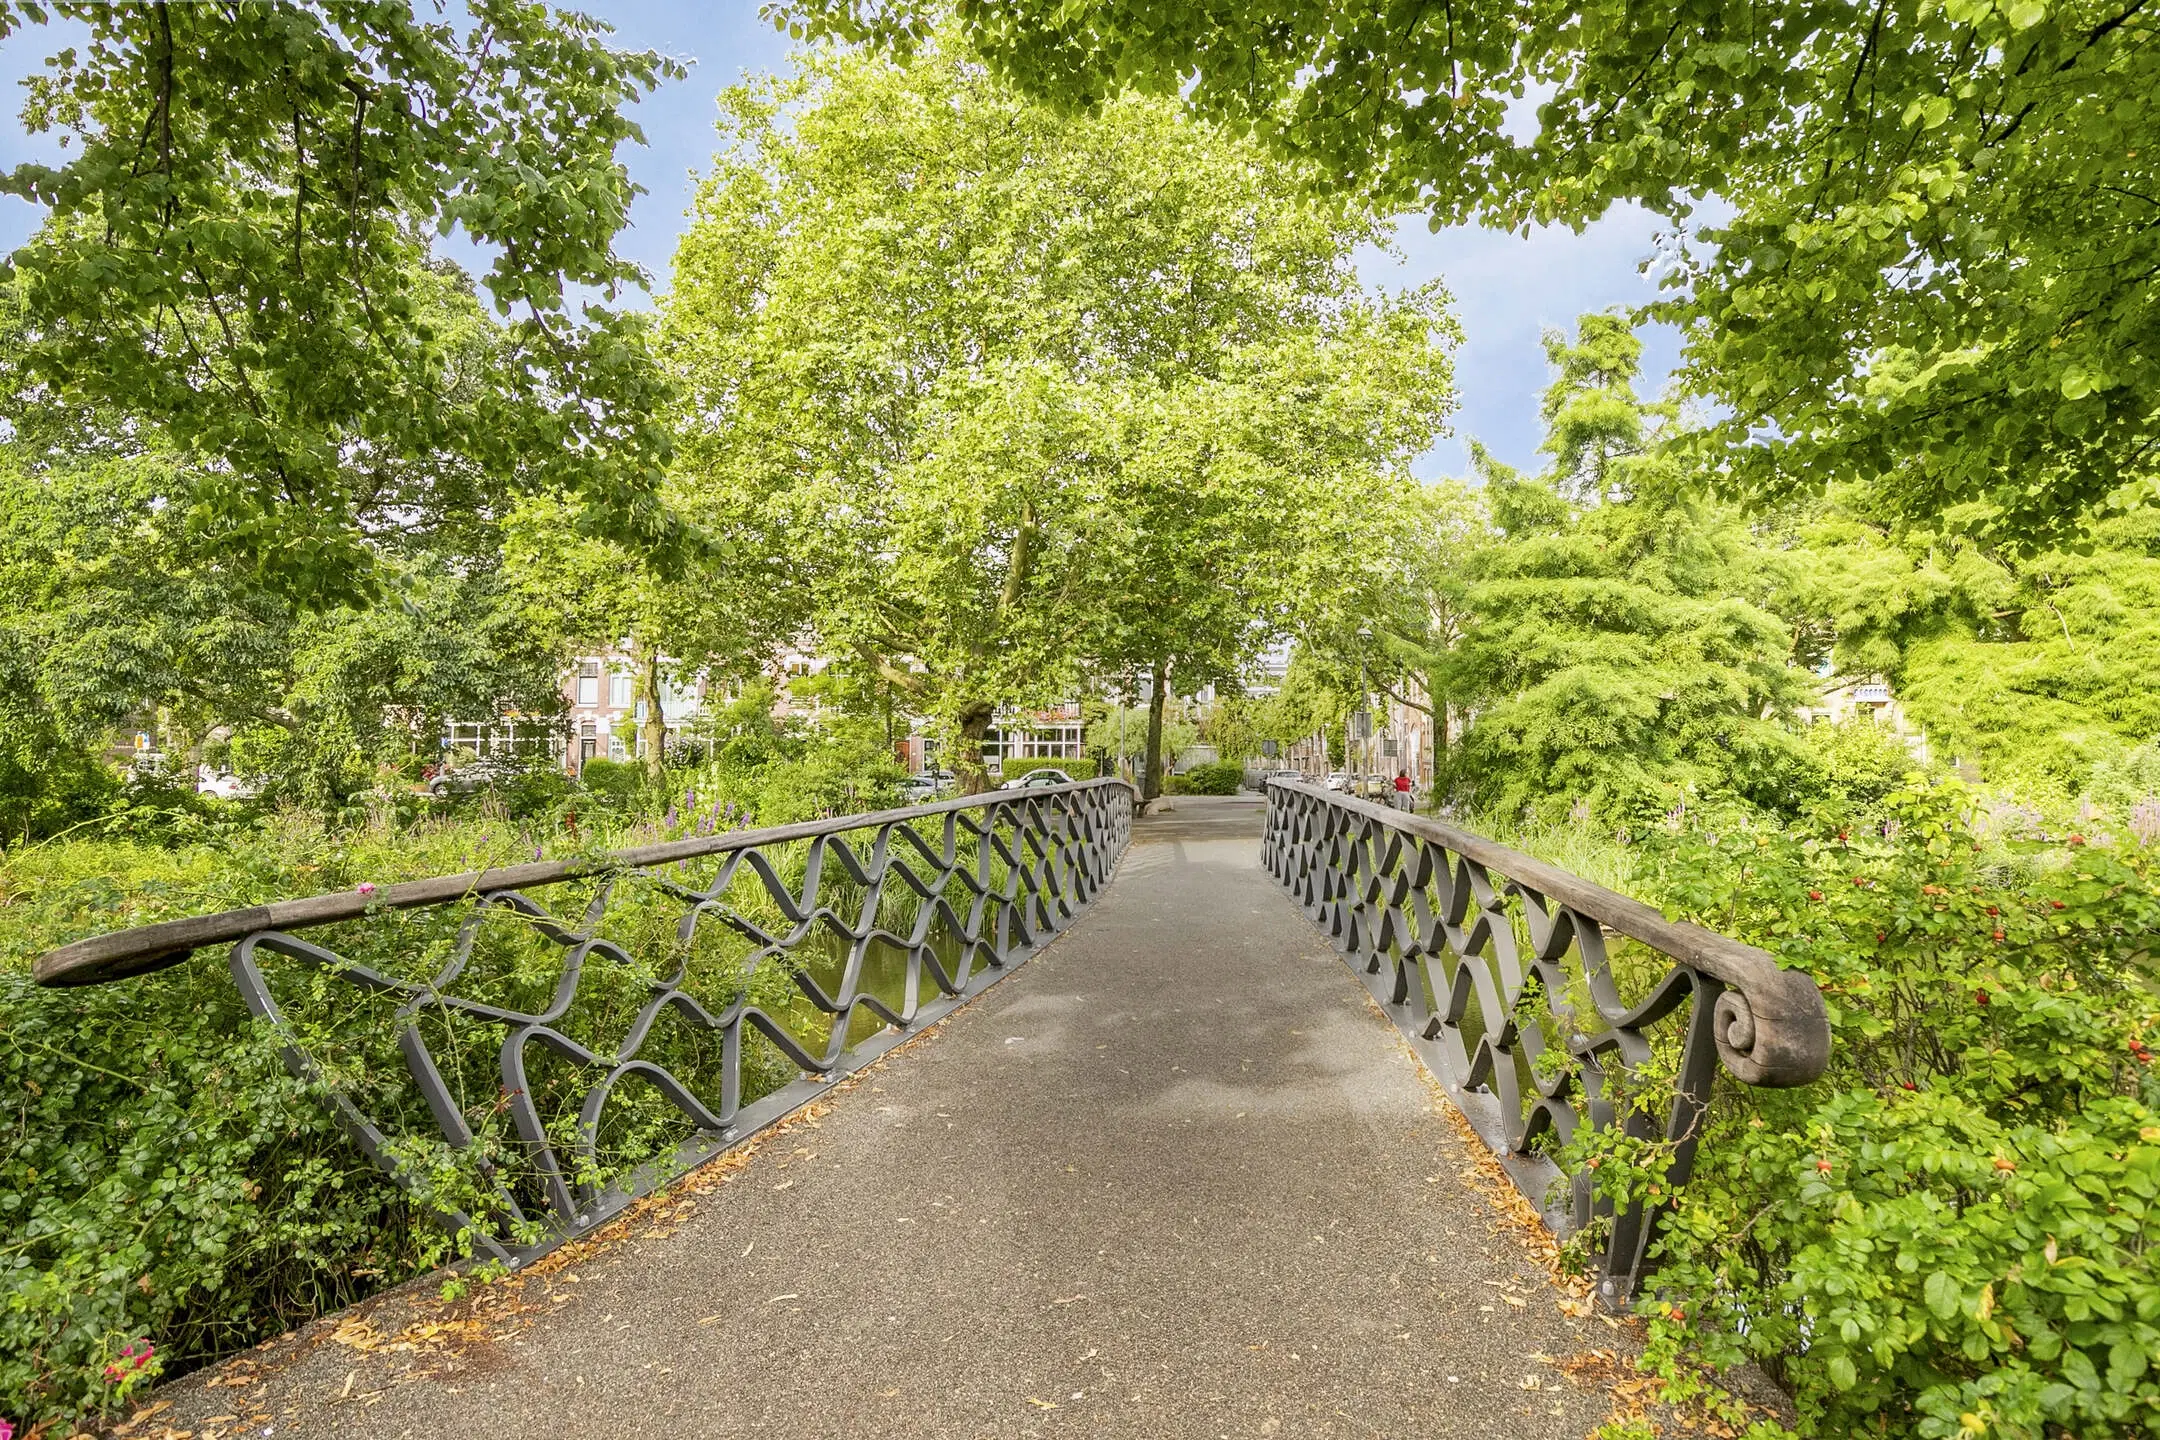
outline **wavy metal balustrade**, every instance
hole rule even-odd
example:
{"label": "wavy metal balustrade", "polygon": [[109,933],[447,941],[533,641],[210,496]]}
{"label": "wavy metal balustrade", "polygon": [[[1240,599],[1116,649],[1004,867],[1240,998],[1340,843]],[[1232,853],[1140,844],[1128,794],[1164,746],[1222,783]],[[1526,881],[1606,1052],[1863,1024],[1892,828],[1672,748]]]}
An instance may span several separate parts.
{"label": "wavy metal balustrade", "polygon": [[[1810,976],[1780,969],[1768,953],[1695,926],[1667,920],[1657,910],[1467,831],[1306,784],[1271,783],[1263,863],[1347,957],[1534,1203],[1540,1204],[1560,1173],[1538,1146],[1547,1133],[1564,1145],[1583,1124],[1670,1146],[1667,1193],[1690,1175],[1718,1062],[1749,1086],[1791,1087],[1815,1080],[1828,1062],[1830,1037],[1824,1000]],[[1625,1301],[1640,1281],[1661,1205],[1617,1213],[1577,1174],[1566,1212],[1546,1217],[1558,1230],[1610,1221],[1599,1289],[1608,1302]],[[1679,1053],[1663,1125],[1642,1106],[1624,1103],[1653,1060],[1652,1028],[1672,1019]],[[1640,942],[1666,964],[1634,999],[1623,998],[1608,937]]]}
{"label": "wavy metal balustrade", "polygon": [[[155,924],[80,941],[41,957],[33,973],[42,985],[80,985],[118,980],[182,962],[197,948],[231,942],[230,971],[250,1011],[276,1026],[291,1073],[321,1090],[343,1128],[380,1168],[417,1195],[424,1156],[383,1126],[304,1042],[274,993],[263,959],[277,956],[330,984],[394,1003],[388,1018],[407,1074],[452,1153],[477,1157],[474,1119],[507,1111],[515,1131],[527,1203],[491,1158],[476,1163],[494,1193],[487,1215],[437,1209],[435,1218],[489,1256],[519,1265],[600,1224],[667,1179],[711,1158],[812,1099],[831,1081],[931,1025],[1002,977],[1075,917],[1108,880],[1131,835],[1132,789],[1120,780],[1098,780],[624,850],[597,860],[534,863]],[[635,967],[640,959],[602,931],[630,886],[679,908],[672,953],[646,972],[649,991],[613,1050],[590,1047],[565,1033],[585,975],[595,965]],[[400,978],[295,933],[337,923],[381,925],[412,909],[461,914],[441,965],[425,979]],[[661,1161],[614,1180],[598,1179],[595,1148],[611,1095],[632,1078],[650,1087],[694,1127],[693,1138]],[[486,925],[506,916],[559,952],[546,1004],[523,1009],[455,995]],[[704,1092],[640,1054],[657,1025],[670,1016],[719,1038],[719,1086]],[[448,1077],[423,1028],[456,1020],[498,1028],[500,1089],[475,1096],[452,1055]],[[685,988],[700,927],[718,925],[749,948],[732,993],[698,998]],[[527,1080],[533,1047],[600,1075],[551,1126]],[[800,1077],[744,1102],[745,1039],[761,1035]],[[878,947],[905,954],[904,998],[893,1006],[864,989],[864,970]],[[534,893],[587,880],[598,887],[576,922],[556,916]],[[795,1002],[776,1015],[752,1000],[762,970],[784,967]],[[784,1010],[806,1007],[830,1020],[823,1045],[795,1033]],[[822,947],[842,968],[836,988],[820,987],[799,956]],[[800,844],[801,879],[791,882],[774,856]],[[859,1013],[879,1021],[874,1033],[850,1044]],[[906,910],[905,934],[884,922]]]}

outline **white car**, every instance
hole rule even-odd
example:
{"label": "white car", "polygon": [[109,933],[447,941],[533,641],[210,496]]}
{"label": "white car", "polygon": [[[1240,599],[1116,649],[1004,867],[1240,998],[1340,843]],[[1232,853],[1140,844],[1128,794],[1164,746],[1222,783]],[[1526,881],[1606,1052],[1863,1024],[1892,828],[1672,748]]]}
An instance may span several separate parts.
{"label": "white car", "polygon": [[1002,784],[1000,788],[1006,790],[1017,790],[1075,783],[1072,777],[1062,770],[1054,768],[1038,768]]}
{"label": "white car", "polygon": [[204,765],[198,768],[197,793],[223,799],[243,798],[256,793],[256,787],[249,782],[228,772],[217,772]]}
{"label": "white car", "polygon": [[1325,788],[1330,791],[1341,792],[1349,790],[1354,779],[1348,772],[1337,771],[1329,774],[1325,781]]}

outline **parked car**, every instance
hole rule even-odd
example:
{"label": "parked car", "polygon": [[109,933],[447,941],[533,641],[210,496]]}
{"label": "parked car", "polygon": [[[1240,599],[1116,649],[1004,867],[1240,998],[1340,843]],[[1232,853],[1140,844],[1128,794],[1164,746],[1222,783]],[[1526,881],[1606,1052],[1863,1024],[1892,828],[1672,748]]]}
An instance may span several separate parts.
{"label": "parked car", "polygon": [[1306,779],[1302,771],[1288,768],[1278,768],[1259,771],[1254,783],[1254,788],[1264,792],[1268,785],[1275,782],[1296,783]]}
{"label": "parked car", "polygon": [[1327,776],[1325,782],[1325,788],[1330,791],[1343,792],[1350,790],[1354,778],[1348,772],[1340,771],[1334,771]]}
{"label": "parked car", "polygon": [[950,769],[932,769],[909,776],[900,786],[901,796],[906,803],[919,804],[952,793],[957,778]]}
{"label": "parked car", "polygon": [[1069,774],[1052,766],[1029,771],[1016,779],[1004,782],[1000,789],[1017,790],[1075,783]]}
{"label": "parked car", "polygon": [[440,770],[426,782],[428,793],[435,798],[468,794],[507,782],[516,776],[518,768],[505,758],[494,756],[483,756],[457,766]]}
{"label": "parked car", "polygon": [[206,765],[198,768],[196,793],[223,799],[244,798],[257,793],[258,786],[229,772],[215,771]]}

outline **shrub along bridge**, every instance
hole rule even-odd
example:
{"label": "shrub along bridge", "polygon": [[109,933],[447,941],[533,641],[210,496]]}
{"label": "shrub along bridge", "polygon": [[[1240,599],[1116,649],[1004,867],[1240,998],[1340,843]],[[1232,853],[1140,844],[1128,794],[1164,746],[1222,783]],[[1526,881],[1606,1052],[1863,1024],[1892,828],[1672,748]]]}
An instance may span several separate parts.
{"label": "shrub along bridge", "polygon": [[[1606,1415],[1610,1398],[1563,1375],[1615,1333],[1557,1290],[1471,1182],[1485,1160],[1436,1097],[1442,1089],[1552,1225],[1593,1228],[1607,1309],[1643,1285],[1656,1208],[1617,1212],[1550,1157],[1580,1126],[1617,1127],[1659,1150],[1669,1185],[1684,1181],[1717,1084],[1805,1084],[1827,1060],[1828,1026],[1816,986],[1763,955],[1453,827],[1304,786],[1272,786],[1266,799],[1189,800],[1138,821],[1123,782],[1096,781],[323,897],[124,931],[52,952],[37,969],[48,985],[111,982],[221,946],[245,1000],[363,1151],[479,1255],[519,1270],[457,1325],[424,1319],[432,1291],[386,1297],[323,1343],[274,1346],[278,1363],[177,1381],[156,1420],[209,1434],[594,1434],[1579,1435]],[[922,1051],[851,1074],[949,1015]],[[814,1100],[787,1132],[698,1170]]]}

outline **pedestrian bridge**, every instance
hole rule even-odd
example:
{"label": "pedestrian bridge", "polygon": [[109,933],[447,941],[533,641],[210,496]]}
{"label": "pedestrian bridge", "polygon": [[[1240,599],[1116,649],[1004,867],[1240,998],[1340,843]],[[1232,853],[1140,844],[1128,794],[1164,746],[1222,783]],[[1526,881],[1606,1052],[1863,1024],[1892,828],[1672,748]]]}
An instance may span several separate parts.
{"label": "pedestrian bridge", "polygon": [[[45,983],[101,983],[228,944],[233,978],[363,1148],[507,1277],[450,1302],[433,1282],[394,1293],[156,1392],[136,1434],[406,1436],[1580,1436],[1612,1411],[1613,1311],[1641,1279],[1655,1213],[1616,1213],[1554,1167],[1551,1143],[1590,1123],[1668,1140],[1672,1180],[1684,1179],[1714,1084],[1804,1084],[1825,1062],[1829,1037],[1815,986],[1753,952],[1451,827],[1296,785],[1259,797],[1187,798],[1138,820],[1123,782],[1101,781],[386,888],[144,928],[54,951],[38,968]],[[1556,1285],[1538,1210],[1553,1228],[1593,1227],[1593,1290]],[[1650,1103],[1628,1088],[1637,1067],[1676,1078]]]}

